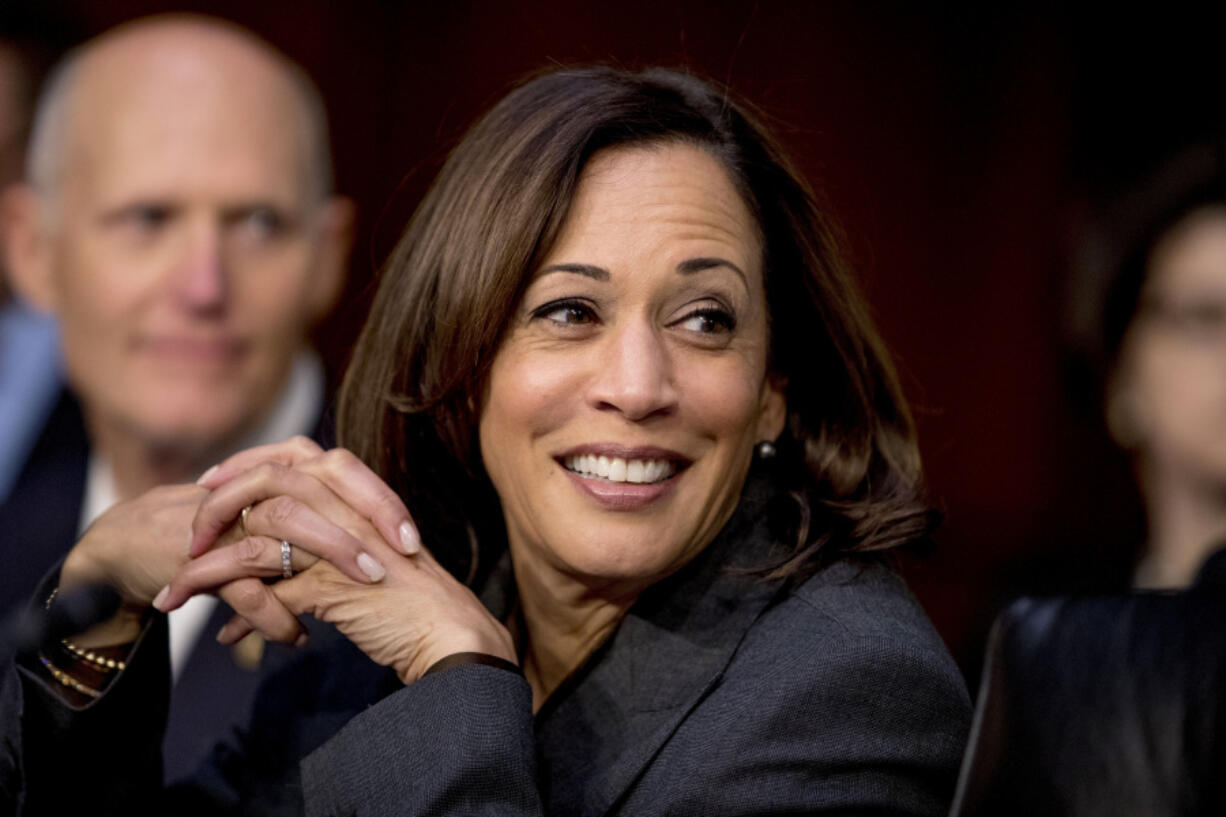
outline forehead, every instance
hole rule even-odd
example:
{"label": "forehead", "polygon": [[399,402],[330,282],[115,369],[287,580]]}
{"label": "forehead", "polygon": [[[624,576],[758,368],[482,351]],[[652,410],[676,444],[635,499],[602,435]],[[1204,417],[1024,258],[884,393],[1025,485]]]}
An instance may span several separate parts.
{"label": "forehead", "polygon": [[555,251],[580,243],[598,250],[624,252],[648,243],[650,238],[665,233],[678,244],[705,243],[718,245],[737,256],[737,263],[755,263],[762,250],[757,222],[720,161],[701,148],[681,143],[659,144],[611,148],[596,153],[584,169]]}
{"label": "forehead", "polygon": [[145,196],[239,198],[295,198],[306,185],[305,121],[289,78],[255,55],[229,50],[205,59],[203,54],[179,53],[157,46],[146,51],[106,53],[84,63],[70,102],[65,135],[64,182],[103,197]]}
{"label": "forehead", "polygon": [[1212,293],[1226,296],[1226,206],[1219,205],[1202,209],[1191,214],[1178,223],[1156,246],[1151,258],[1151,278],[1147,285],[1168,294],[1181,294]]}

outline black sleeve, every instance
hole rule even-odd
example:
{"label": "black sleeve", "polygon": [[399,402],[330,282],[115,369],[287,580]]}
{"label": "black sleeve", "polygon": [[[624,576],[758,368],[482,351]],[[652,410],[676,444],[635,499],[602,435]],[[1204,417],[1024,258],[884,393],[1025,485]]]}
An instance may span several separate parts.
{"label": "black sleeve", "polygon": [[156,616],[139,638],[126,670],[113,680],[102,697],[80,708],[65,702],[38,663],[38,654],[20,654],[8,661],[0,685],[0,709],[3,713],[1,776],[16,813],[29,815],[122,813],[137,815],[156,813],[161,786],[161,740],[169,699],[170,679],[166,617]]}

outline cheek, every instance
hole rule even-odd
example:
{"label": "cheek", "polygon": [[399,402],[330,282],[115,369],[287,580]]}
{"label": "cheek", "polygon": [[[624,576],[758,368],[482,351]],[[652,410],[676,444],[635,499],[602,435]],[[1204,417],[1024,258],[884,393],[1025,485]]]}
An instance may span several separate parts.
{"label": "cheek", "polygon": [[1171,350],[1155,349],[1139,356],[1133,379],[1133,389],[1142,414],[1140,420],[1148,433],[1158,438],[1199,437],[1206,433],[1218,436],[1226,426],[1226,366],[1206,359],[1205,350]]}
{"label": "cheek", "polygon": [[574,413],[579,391],[578,386],[579,377],[574,366],[560,356],[532,354],[506,347],[496,358],[489,377],[479,427],[482,456],[491,477],[497,483],[506,472],[524,467],[524,463],[514,456],[539,437],[563,426]]}
{"label": "cheek", "polygon": [[[68,259],[63,268],[57,271],[55,279],[56,296],[66,352],[77,352],[91,357],[107,351],[107,345],[126,335],[128,329],[136,324],[147,299],[143,283],[139,277],[116,274],[110,269],[97,264],[87,265],[80,260]],[[68,275],[67,268],[77,271]],[[69,347],[84,346],[75,350]]]}
{"label": "cheek", "polygon": [[756,441],[759,412],[761,381],[758,368],[737,360],[723,361],[704,361],[705,365],[693,364],[679,366],[679,391],[682,396],[683,412],[696,429],[729,444],[740,444],[746,439]]}

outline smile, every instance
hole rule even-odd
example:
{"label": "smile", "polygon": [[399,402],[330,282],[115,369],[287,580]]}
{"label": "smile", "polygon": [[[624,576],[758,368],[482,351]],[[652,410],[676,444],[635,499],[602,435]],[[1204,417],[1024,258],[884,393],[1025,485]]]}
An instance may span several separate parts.
{"label": "smile", "polygon": [[564,467],[571,472],[590,479],[598,479],[613,483],[651,484],[667,480],[677,472],[678,466],[674,461],[661,459],[631,459],[592,455],[571,455],[563,460]]}

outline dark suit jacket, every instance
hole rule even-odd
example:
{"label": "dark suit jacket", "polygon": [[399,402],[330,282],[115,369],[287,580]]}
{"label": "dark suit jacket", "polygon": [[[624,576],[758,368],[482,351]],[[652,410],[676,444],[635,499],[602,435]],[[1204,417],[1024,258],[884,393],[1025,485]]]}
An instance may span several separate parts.
{"label": "dark suit jacket", "polygon": [[[945,815],[969,722],[969,703],[962,680],[935,632],[899,577],[877,560],[840,560],[794,588],[737,571],[762,565],[779,555],[762,512],[766,498],[749,491],[730,524],[694,562],[643,595],[609,641],[532,716],[530,688],[521,676],[495,667],[467,664],[432,674],[407,687],[345,646],[308,654],[267,683],[257,702],[255,719],[241,746],[222,748],[190,789],[179,789],[155,807],[141,790],[143,752],[93,759],[85,768],[89,792],[123,790],[123,808],[190,814],[237,810],[254,814],[472,814],[695,815],[847,813]],[[38,781],[37,769],[58,759],[49,743],[104,744],[108,727],[123,722],[123,702],[156,687],[157,647],[141,653],[91,714],[94,723],[56,703],[37,674],[23,669],[19,690],[40,734],[22,736],[27,794],[34,805],[59,807],[63,794]],[[130,733],[149,728],[148,720],[127,721]]]}
{"label": "dark suit jacket", "polygon": [[1202,817],[1226,815],[1226,627],[1226,551],[1218,551],[1202,568],[1196,585],[1184,592],[1136,592],[1125,595],[1018,599],[998,617],[989,643],[972,738],[960,782],[956,817],[1011,817],[1046,813],[1066,817],[1102,817],[1133,814],[1149,817]]}
{"label": "dark suit jacket", "polygon": [[[90,450],[80,406],[67,390],[63,392],[9,497],[0,506],[0,554],[4,567],[0,574],[0,612],[28,603],[43,578],[69,551],[77,539],[77,528],[82,508]],[[270,644],[258,670],[238,665],[230,648],[218,645],[212,636],[230,617],[231,609],[220,603],[212,614],[175,687],[165,734],[164,766],[167,781],[186,778],[207,757],[212,747],[248,721],[255,694],[263,675],[279,666],[293,654],[290,650]]]}

